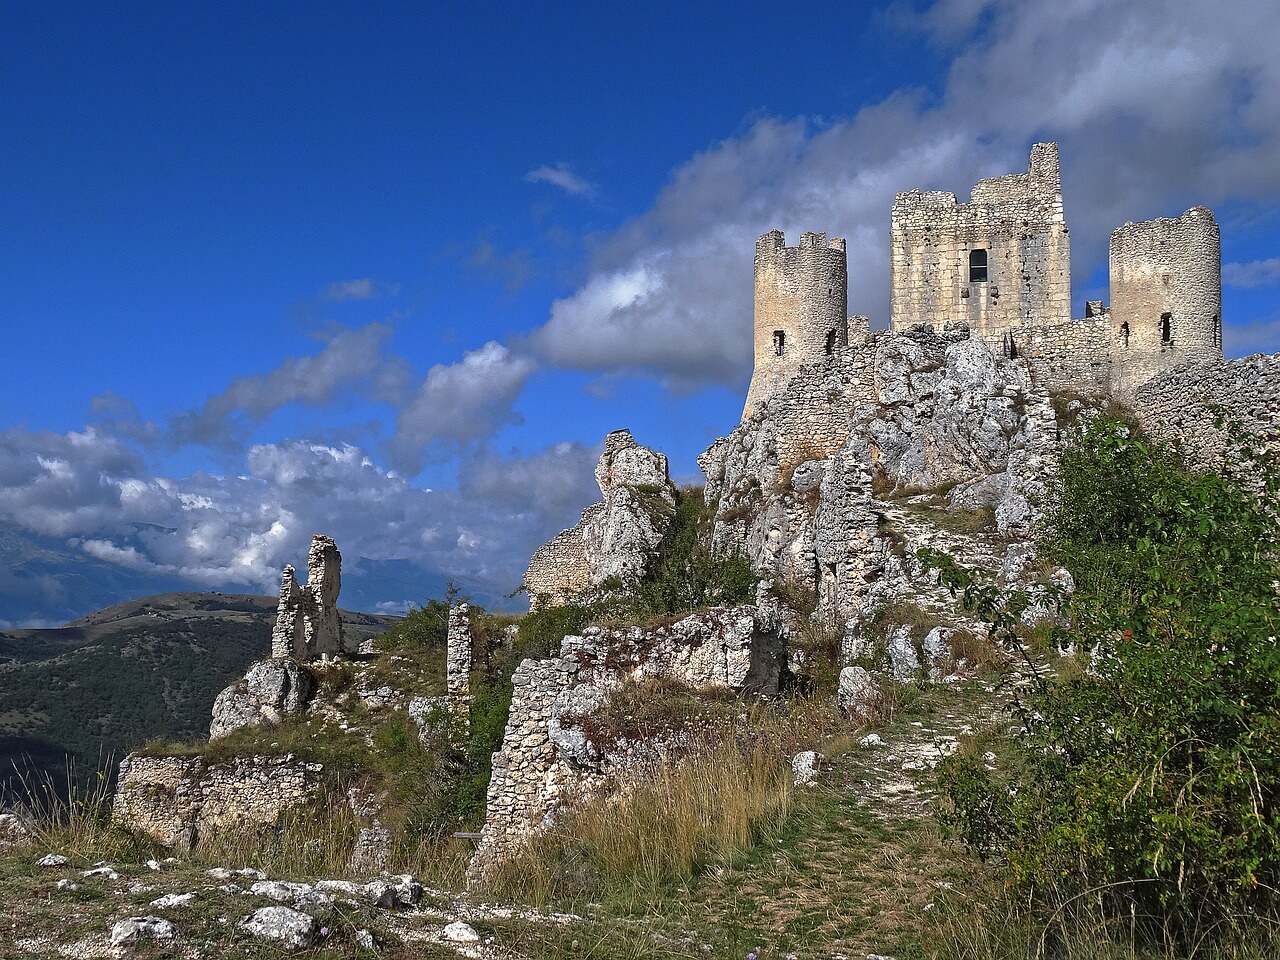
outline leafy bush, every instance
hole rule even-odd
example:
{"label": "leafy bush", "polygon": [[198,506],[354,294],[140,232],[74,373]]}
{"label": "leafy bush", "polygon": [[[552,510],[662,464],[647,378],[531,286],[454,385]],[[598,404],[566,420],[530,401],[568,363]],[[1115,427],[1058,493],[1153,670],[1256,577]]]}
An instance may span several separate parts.
{"label": "leafy bush", "polygon": [[[1175,944],[1242,942],[1258,935],[1259,917],[1280,918],[1280,656],[1274,639],[1280,630],[1276,556],[1278,521],[1261,499],[1215,473],[1188,468],[1172,450],[1144,439],[1121,420],[1101,416],[1085,426],[1065,454],[1040,550],[1073,573],[1077,589],[1062,605],[1072,625],[1057,639],[1093,656],[1087,669],[1066,670],[1057,680],[1039,679],[1014,707],[1023,725],[996,771],[974,755],[960,755],[943,767],[944,813],[948,826],[1041,904],[1086,904],[1102,917],[1126,917],[1135,936]],[[1014,625],[1030,598],[981,585],[947,558],[929,557],[969,606],[992,623],[994,636],[1031,661]]]}

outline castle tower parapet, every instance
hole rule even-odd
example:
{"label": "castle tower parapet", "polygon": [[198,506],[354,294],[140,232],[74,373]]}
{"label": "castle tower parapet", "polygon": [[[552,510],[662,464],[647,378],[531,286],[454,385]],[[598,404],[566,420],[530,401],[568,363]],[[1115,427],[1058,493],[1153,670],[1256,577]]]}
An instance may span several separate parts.
{"label": "castle tower parapet", "polygon": [[1178,217],[1126,223],[1112,232],[1110,245],[1111,339],[1113,388],[1124,396],[1154,377],[1175,367],[1212,363],[1222,360],[1220,229],[1210,209],[1196,205]]}
{"label": "castle tower parapet", "polygon": [[763,234],[756,243],[755,262],[754,352],[755,365],[743,415],[751,414],[762,402],[782,391],[804,365],[819,362],[848,343],[846,243],[841,237],[828,240],[825,233],[805,232],[796,247],[786,247],[783,232],[776,230]]}

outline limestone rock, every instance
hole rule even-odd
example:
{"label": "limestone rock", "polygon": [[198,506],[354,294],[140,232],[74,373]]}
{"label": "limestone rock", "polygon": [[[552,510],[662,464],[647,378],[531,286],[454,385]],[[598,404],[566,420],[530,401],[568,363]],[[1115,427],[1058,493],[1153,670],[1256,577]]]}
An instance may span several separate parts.
{"label": "limestone rock", "polygon": [[319,938],[319,927],[316,919],[303,912],[284,906],[262,907],[240,922],[239,927],[247,933],[258,938],[276,942],[289,949],[305,949],[315,945]]}
{"label": "limestone rock", "polygon": [[18,815],[10,813],[0,814],[0,848],[11,846],[26,842],[32,839],[34,835],[28,822]]}
{"label": "limestone rock", "polygon": [[392,839],[390,830],[376,822],[360,829],[349,860],[348,867],[349,871],[356,874],[366,874],[379,871],[385,868],[390,857]]}
{"label": "limestone rock", "polygon": [[804,751],[796,755],[792,760],[793,782],[795,786],[811,786],[816,782],[818,769],[821,761],[821,755],[815,751]]}
{"label": "limestone rock", "polygon": [[215,700],[210,729],[210,739],[217,739],[243,727],[280,723],[286,718],[303,712],[313,693],[315,685],[310,673],[293,660],[271,659],[253,664],[242,678],[223,690]]}
{"label": "limestone rock", "polygon": [[676,491],[669,478],[667,459],[663,454],[637,444],[629,431],[621,430],[609,434],[595,473],[604,500],[585,509],[578,525],[558,535],[534,553],[522,583],[535,606],[543,602],[560,603],[595,590],[610,581],[633,582],[643,575],[674,515]]}
{"label": "limestone rock", "polygon": [[147,941],[166,941],[174,939],[177,931],[171,922],[162,918],[150,916],[124,918],[113,925],[110,937],[111,946],[116,947]]}
{"label": "limestone rock", "polygon": [[867,669],[857,666],[850,666],[842,669],[839,676],[837,700],[840,709],[848,714],[865,718],[872,712],[879,699],[879,694],[874,678]]}
{"label": "limestone rock", "polygon": [[479,943],[481,938],[477,931],[465,921],[454,921],[444,927],[440,935],[442,940],[452,943],[469,945]]}
{"label": "limestone rock", "polygon": [[608,695],[604,688],[596,684],[586,683],[565,689],[555,699],[548,724],[548,736],[564,760],[573,765],[584,767],[598,767],[602,758],[600,752],[587,736],[582,722],[605,705]]}
{"label": "limestone rock", "polygon": [[887,652],[890,672],[894,679],[900,682],[904,682],[913,678],[921,668],[920,660],[913,642],[912,631],[909,626],[901,626],[892,631],[888,639]]}
{"label": "limestone rock", "polygon": [[67,857],[57,854],[46,854],[34,862],[36,866],[44,868],[57,868],[66,866],[68,862]]}
{"label": "limestone rock", "polygon": [[186,906],[192,903],[196,898],[196,894],[192,892],[183,894],[167,894],[160,897],[150,903],[150,906],[159,909],[166,909]]}

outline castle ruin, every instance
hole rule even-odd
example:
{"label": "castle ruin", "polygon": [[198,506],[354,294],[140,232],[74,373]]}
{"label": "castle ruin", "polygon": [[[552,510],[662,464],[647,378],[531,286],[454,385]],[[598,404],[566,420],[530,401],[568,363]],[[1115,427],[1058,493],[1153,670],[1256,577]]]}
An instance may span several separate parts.
{"label": "castle ruin", "polygon": [[[1110,307],[1099,301],[1088,302],[1080,319],[1071,317],[1070,243],[1061,190],[1057,143],[1037,143],[1031,149],[1027,172],[979,180],[965,204],[948,192],[914,190],[897,195],[891,214],[891,330],[899,333],[920,325],[962,324],[1004,358],[1025,360],[1036,388],[1131,398],[1142,385],[1174,369],[1222,361],[1219,227],[1209,209],[1195,206],[1179,217],[1124,224],[1112,233],[1110,243]],[[755,262],[755,363],[745,413],[783,392],[801,368],[863,341],[867,326],[865,317],[847,318],[847,265],[845,241],[805,232],[798,247],[787,247],[782,233],[774,229],[757,240]]]}

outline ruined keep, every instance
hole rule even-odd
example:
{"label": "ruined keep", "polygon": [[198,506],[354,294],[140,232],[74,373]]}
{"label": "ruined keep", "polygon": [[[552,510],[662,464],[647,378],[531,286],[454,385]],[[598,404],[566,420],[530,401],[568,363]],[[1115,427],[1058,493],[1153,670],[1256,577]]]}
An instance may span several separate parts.
{"label": "ruined keep", "polygon": [[899,331],[920,323],[958,322],[967,323],[972,334],[1009,356],[1016,355],[1018,334],[1022,327],[1056,325],[1070,320],[1070,248],[1061,192],[1057,144],[1040,142],[1032,147],[1027,172],[980,180],[967,203],[958,203],[954,193],[912,190],[896,197],[891,216],[891,329]]}
{"label": "ruined keep", "polygon": [[[891,214],[891,332],[902,333],[918,326],[962,326],[1003,358],[1023,360],[1037,389],[1129,397],[1151,379],[1181,367],[1218,363],[1222,358],[1219,228],[1208,208],[1194,207],[1180,216],[1126,224],[1112,233],[1110,255],[1112,305],[1090,300],[1080,317],[1072,318],[1069,235],[1061,190],[1057,144],[1039,142],[1032,147],[1026,172],[979,180],[964,204],[950,192],[913,190],[897,195]],[[806,232],[798,247],[786,248],[782,233],[774,230],[757,240],[755,263],[755,366],[743,416],[754,414],[764,402],[781,396],[803,367],[829,369],[828,356],[870,350],[866,318],[847,318],[845,242]],[[809,407],[821,405],[793,394],[789,402]]]}
{"label": "ruined keep", "polygon": [[845,239],[827,239],[825,233],[803,233],[797,247],[786,247],[783,232],[775,230],[760,236],[755,250],[754,345],[755,364],[744,413],[750,413],[760,401],[779,392],[805,364],[820,360],[849,343],[847,312],[847,267]]}
{"label": "ruined keep", "polygon": [[276,624],[273,630],[271,656],[275,658],[291,657],[304,661],[335,656],[348,651],[344,645],[341,621],[337,605],[341,584],[341,556],[334,541],[327,536],[315,535],[308,553],[308,576],[305,584],[298,584],[293,565],[286,565],[282,575]]}
{"label": "ruined keep", "polygon": [[1210,363],[1222,360],[1220,232],[1211,210],[1197,205],[1180,216],[1126,224],[1115,230],[1110,237],[1111,329],[1112,383],[1115,392],[1126,395],[1156,376],[1180,366]]}

